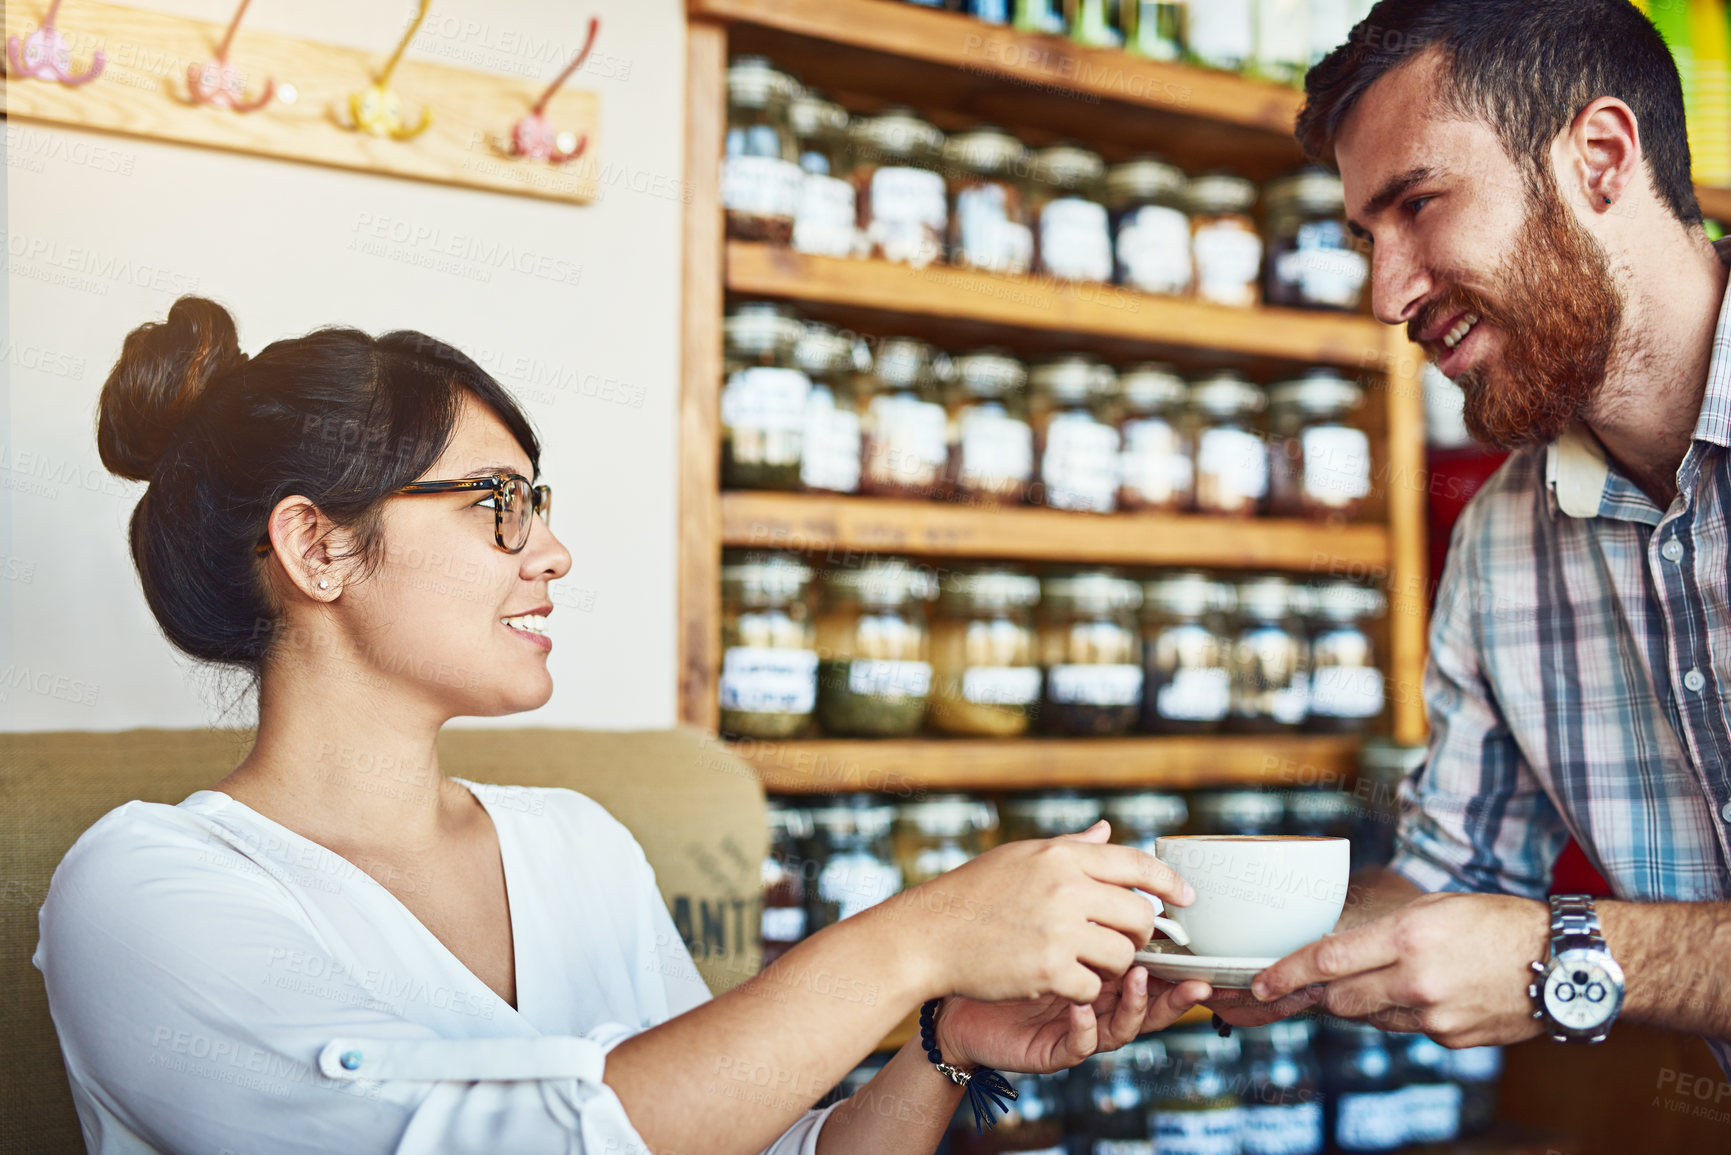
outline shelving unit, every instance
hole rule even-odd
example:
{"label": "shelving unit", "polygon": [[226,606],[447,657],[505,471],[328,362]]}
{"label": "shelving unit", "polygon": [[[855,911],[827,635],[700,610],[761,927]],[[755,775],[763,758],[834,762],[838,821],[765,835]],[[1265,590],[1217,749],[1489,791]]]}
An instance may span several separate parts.
{"label": "shelving unit", "polygon": [[1696,186],[1696,191],[1699,205],[1706,216],[1731,225],[1731,187]]}

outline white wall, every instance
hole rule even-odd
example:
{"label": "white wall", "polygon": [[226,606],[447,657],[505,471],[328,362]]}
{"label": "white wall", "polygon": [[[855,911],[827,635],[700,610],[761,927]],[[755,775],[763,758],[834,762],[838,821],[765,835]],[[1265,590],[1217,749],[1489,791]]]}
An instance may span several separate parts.
{"label": "white wall", "polygon": [[[665,726],[675,721],[676,443],[684,31],[679,0],[439,0],[410,56],[548,79],[564,66],[591,13],[604,21],[596,55],[571,83],[601,94],[603,199],[581,207],[11,121],[7,126],[8,309],[7,420],[0,447],[0,595],[9,611],[0,626],[0,730],[95,729],[249,723],[209,676],[170,649],[147,612],[125,543],[125,524],[141,488],[104,473],[93,445],[95,399],[128,329],[163,316],[174,297],[190,290],[222,301],[237,318],[245,351],[326,324],[419,329],[463,347],[518,394],[544,438],[543,471],[557,492],[558,530],[575,557],[571,576],[555,586],[554,698],[544,709],[502,724],[619,728]],[[576,286],[482,265],[434,272],[416,266],[414,244],[355,249],[369,221],[388,219],[581,263]],[[259,0],[246,26],[388,52],[414,5],[330,0]],[[159,2],[147,5],[221,23],[234,9],[234,0]],[[85,14],[69,4],[60,19],[70,33]]]}

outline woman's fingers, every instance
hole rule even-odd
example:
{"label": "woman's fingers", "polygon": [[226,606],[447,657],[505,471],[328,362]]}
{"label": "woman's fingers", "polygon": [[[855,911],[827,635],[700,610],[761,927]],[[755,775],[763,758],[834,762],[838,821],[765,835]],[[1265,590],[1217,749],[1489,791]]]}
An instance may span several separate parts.
{"label": "woman's fingers", "polygon": [[1102,973],[1120,977],[1132,967],[1136,948],[1122,932],[1088,922],[1079,931],[1075,953],[1077,960]]}
{"label": "woman's fingers", "polygon": [[1140,889],[1156,895],[1165,901],[1181,906],[1189,905],[1196,898],[1193,888],[1176,872],[1152,855],[1132,847],[1114,844],[1084,844],[1071,847],[1079,855],[1083,870],[1096,880],[1122,887]]}
{"label": "woman's fingers", "polygon": [[1143,1029],[1142,1025],[1148,1009],[1151,990],[1151,977],[1145,968],[1132,966],[1119,985],[1118,1000],[1102,1028],[1102,1046],[1106,1049],[1115,1049],[1134,1039]]}
{"label": "woman's fingers", "polygon": [[1153,905],[1144,895],[1116,886],[1095,887],[1085,917],[1090,921],[1117,931],[1127,937],[1135,950],[1147,944],[1153,935],[1155,914]]}

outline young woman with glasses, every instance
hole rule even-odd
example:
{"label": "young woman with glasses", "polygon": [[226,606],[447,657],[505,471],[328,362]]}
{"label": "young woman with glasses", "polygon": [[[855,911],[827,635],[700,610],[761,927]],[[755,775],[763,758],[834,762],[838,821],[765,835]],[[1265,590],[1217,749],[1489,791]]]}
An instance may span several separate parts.
{"label": "young woman with glasses", "polygon": [[[976,1068],[1055,1071],[1170,1022],[1210,993],[1206,984],[1161,985],[1131,961],[1152,930],[1151,906],[1133,887],[1182,904],[1187,887],[1149,855],[1107,843],[1103,825],[1077,838],[1011,844],[810,937],[764,973],[713,1000],[698,978],[634,839],[595,803],[569,790],[482,786],[441,774],[434,739],[448,719],[529,711],[550,699],[549,587],[572,563],[552,527],[537,438],[512,398],[463,353],[420,334],[327,329],[243,355],[229,314],[208,300],[188,298],[129,335],[102,392],[97,443],[106,466],[148,486],[131,520],[131,546],[148,605],[170,641],[192,657],[250,672],[258,689],[257,742],[231,774],[175,806],[130,802],[97,821],[61,862],[42,912],[37,955],[91,1151],[376,1152],[845,1152],[932,1151]],[[833,1108],[811,1108],[912,1010],[935,997],[938,1068],[917,1040],[896,1055],[863,1091]]]}

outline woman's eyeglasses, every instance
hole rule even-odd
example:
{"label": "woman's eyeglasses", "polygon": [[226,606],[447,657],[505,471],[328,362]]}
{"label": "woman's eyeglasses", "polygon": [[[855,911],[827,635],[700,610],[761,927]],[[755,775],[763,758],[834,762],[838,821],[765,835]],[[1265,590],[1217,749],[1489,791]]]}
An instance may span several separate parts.
{"label": "woman's eyeglasses", "polygon": [[[483,490],[491,491],[494,504],[496,542],[501,549],[513,554],[520,552],[527,546],[533,516],[538,513],[544,522],[550,525],[552,500],[550,486],[536,486],[523,475],[499,473],[482,477],[409,483],[396,492],[403,495],[414,495]],[[271,547],[267,537],[256,549],[260,555],[268,553]]]}

